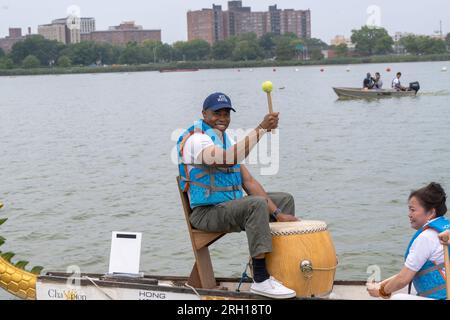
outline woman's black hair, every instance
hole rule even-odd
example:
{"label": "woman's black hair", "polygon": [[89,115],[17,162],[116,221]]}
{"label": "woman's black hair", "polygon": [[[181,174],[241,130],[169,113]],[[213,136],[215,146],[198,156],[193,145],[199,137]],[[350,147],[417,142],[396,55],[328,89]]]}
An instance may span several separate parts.
{"label": "woman's black hair", "polygon": [[447,198],[445,191],[439,183],[432,182],[427,186],[418,190],[411,192],[410,197],[409,195],[409,200],[414,197],[418,200],[421,205],[428,211],[435,209],[437,218],[438,217],[444,216],[447,212],[446,200]]}

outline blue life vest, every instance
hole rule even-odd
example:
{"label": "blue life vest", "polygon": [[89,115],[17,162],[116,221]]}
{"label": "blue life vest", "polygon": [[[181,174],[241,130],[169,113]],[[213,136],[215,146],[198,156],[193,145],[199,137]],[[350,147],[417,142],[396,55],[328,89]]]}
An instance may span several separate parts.
{"label": "blue life vest", "polygon": [[[413,283],[419,296],[440,300],[445,300],[447,297],[445,275],[443,274],[444,264],[437,265],[431,261],[427,261],[421,269],[416,275],[413,280]],[[439,234],[450,229],[450,221],[443,217],[441,217],[424,226],[424,227],[416,232],[408,247],[407,251],[405,255],[405,259],[408,257],[411,247],[414,242],[422,232],[430,228],[436,230]]]}
{"label": "blue life vest", "polygon": [[[241,171],[241,166],[237,165],[227,168],[220,168],[203,165],[187,164],[183,163],[183,152],[186,141],[195,133],[200,133],[208,135],[211,138],[215,145],[227,151],[232,145],[226,133],[223,136],[224,143],[214,130],[202,120],[199,120],[180,137],[177,144],[179,162],[180,186],[183,192],[189,192],[191,208],[215,205],[226,202],[243,198]],[[189,173],[188,165],[194,167]]]}

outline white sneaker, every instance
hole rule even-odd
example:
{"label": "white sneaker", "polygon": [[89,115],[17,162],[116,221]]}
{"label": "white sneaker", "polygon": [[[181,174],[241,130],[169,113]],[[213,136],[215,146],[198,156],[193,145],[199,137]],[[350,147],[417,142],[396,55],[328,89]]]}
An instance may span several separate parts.
{"label": "white sneaker", "polygon": [[271,298],[276,299],[290,299],[296,297],[296,292],[282,285],[282,283],[278,281],[274,278],[270,277],[271,278],[261,283],[253,283],[250,289],[251,292],[262,296]]}

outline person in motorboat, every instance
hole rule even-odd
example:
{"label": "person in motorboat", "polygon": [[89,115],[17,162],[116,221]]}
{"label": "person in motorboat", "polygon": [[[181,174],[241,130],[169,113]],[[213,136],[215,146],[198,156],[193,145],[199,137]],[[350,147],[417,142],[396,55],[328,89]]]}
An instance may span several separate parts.
{"label": "person in motorboat", "polygon": [[[444,257],[444,251],[439,239],[439,234],[450,229],[450,222],[444,216],[447,212],[446,200],[447,196],[440,184],[436,183],[432,183],[423,188],[412,192],[409,198],[409,216],[411,227],[417,231],[411,240],[405,255],[405,263],[403,269],[396,275],[380,283],[367,283],[367,290],[372,297],[380,297],[385,299],[410,300],[432,299],[443,300],[447,299]],[[409,285],[409,294],[393,294]],[[411,295],[411,283],[414,285],[417,295]]]}
{"label": "person in motorboat", "polygon": [[[236,143],[227,132],[231,119],[231,111],[236,112],[229,97],[222,93],[213,93],[205,99],[203,106],[203,119],[198,121],[179,138],[177,146],[179,160],[180,186],[183,191],[188,193],[192,212],[190,219],[193,228],[201,231],[226,233],[246,231],[252,261],[254,282],[251,287],[251,292],[267,297],[278,299],[288,299],[296,296],[296,292],[284,286],[267,272],[265,255],[272,252],[272,239],[269,222],[294,222],[299,220],[295,217],[295,200],[289,193],[267,193],[263,187],[250,173],[246,166],[241,164],[259,142],[261,138],[269,132],[278,128],[279,113],[268,114],[257,128],[253,130],[243,139]],[[249,195],[244,196],[243,189]]]}
{"label": "person in motorboat", "polygon": [[373,89],[380,90],[384,89],[383,88],[383,82],[381,78],[381,74],[378,72],[376,72],[375,77],[373,80],[374,82]]}
{"label": "person in motorboat", "polygon": [[374,80],[371,74],[372,73],[367,73],[367,75],[363,82],[363,90],[369,90],[373,89],[374,84]]}
{"label": "person in motorboat", "polygon": [[402,73],[400,72],[399,71],[394,79],[393,78],[392,85],[392,89],[399,91],[406,91],[409,89],[403,86],[402,87],[401,81]]}

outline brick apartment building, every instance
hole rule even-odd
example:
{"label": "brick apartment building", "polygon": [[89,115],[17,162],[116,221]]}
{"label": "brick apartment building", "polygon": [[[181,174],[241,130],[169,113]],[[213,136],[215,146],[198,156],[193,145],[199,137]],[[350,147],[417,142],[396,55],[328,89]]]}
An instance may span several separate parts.
{"label": "brick apartment building", "polygon": [[295,10],[291,9],[285,10],[278,9],[276,5],[270,6],[268,12],[252,12],[251,7],[246,7],[242,6],[242,1],[228,1],[228,11],[222,10],[222,6],[218,5],[213,5],[212,9],[204,9],[196,11],[190,11],[187,13],[188,29],[188,40],[201,39],[213,44],[214,42],[226,39],[232,36],[248,33],[254,33],[259,37],[267,33],[272,33],[280,35],[291,32],[296,34],[299,38],[311,38],[311,10]]}
{"label": "brick apartment building", "polygon": [[4,52],[9,53],[12,49],[13,45],[17,43],[25,40],[27,36],[32,34],[31,33],[31,28],[28,29],[28,35],[25,36],[22,35],[22,29],[20,28],[9,28],[9,35],[4,38],[0,38],[0,47]]}
{"label": "brick apartment building", "polygon": [[161,30],[146,30],[141,26],[136,25],[134,21],[129,22],[125,22],[117,26],[110,27],[108,31],[96,31],[88,33],[81,34],[81,41],[91,41],[101,43],[108,43],[114,45],[119,45],[124,46],[130,42],[134,42],[141,43],[147,40],[160,41],[162,40]]}

